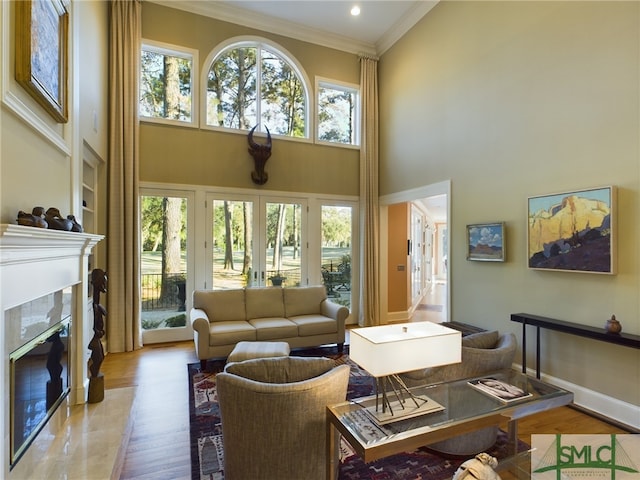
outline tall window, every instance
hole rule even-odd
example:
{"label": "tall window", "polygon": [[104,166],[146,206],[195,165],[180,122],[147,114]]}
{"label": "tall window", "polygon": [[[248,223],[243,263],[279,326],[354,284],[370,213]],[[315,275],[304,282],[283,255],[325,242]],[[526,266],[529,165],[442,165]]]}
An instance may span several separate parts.
{"label": "tall window", "polygon": [[195,94],[194,81],[196,77],[194,70],[197,58],[197,52],[195,51],[153,42],[144,41],[141,52],[140,91],[139,113],[142,118],[164,121],[175,121],[187,123],[194,123],[194,116]]}
{"label": "tall window", "polygon": [[318,106],[317,135],[318,141],[351,145],[359,145],[359,117],[360,107],[359,90],[357,86],[341,85],[320,80],[317,83],[317,102]]}
{"label": "tall window", "polygon": [[260,123],[259,130],[265,131],[266,126],[272,134],[303,138],[308,137],[307,128],[308,90],[304,82],[300,69],[282,53],[272,46],[261,42],[242,42],[231,45],[216,55],[210,65],[206,79],[206,125],[247,130]]}

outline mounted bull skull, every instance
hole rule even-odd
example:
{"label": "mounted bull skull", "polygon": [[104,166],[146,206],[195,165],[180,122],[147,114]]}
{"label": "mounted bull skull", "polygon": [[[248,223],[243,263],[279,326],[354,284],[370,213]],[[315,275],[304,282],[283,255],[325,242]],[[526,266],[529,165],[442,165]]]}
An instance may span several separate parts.
{"label": "mounted bull skull", "polygon": [[253,134],[258,125],[255,125],[250,131],[248,135],[248,141],[249,147],[248,151],[253,158],[255,163],[255,169],[251,174],[251,178],[255,184],[262,185],[266,183],[268,179],[268,175],[265,169],[265,165],[271,154],[271,150],[272,144],[269,129],[265,127],[267,131],[267,143],[262,145],[257,143],[253,140]]}

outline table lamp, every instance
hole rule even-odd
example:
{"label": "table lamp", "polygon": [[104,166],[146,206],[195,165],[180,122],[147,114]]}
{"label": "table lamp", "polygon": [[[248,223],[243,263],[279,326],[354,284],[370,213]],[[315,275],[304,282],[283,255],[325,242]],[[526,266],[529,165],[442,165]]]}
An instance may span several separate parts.
{"label": "table lamp", "polygon": [[[389,397],[388,390],[392,391],[396,399],[393,404],[405,410],[405,397],[411,400],[415,405],[409,413],[413,415],[431,412],[435,407],[443,408],[431,400],[414,396],[398,374],[414,370],[461,362],[461,332],[432,322],[411,322],[354,329],[350,331],[350,340],[349,355],[352,360],[376,378],[376,390],[375,413],[378,419],[406,418],[408,415],[398,415],[393,411],[392,402]],[[429,401],[435,404],[433,408],[421,406]],[[381,415],[379,415],[379,403],[381,403]]]}

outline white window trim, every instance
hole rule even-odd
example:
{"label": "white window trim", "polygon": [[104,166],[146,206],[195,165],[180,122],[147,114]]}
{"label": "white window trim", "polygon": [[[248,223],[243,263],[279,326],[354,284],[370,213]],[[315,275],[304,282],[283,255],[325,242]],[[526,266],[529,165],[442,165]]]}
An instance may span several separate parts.
{"label": "white window trim", "polygon": [[188,59],[192,61],[191,78],[191,121],[186,121],[138,115],[141,122],[154,123],[177,126],[186,127],[198,128],[199,124],[199,80],[200,76],[199,71],[198,50],[185,47],[152,40],[141,39],[141,50],[146,50],[177,57]]}
{"label": "white window trim", "polygon": [[[314,118],[315,129],[314,127],[314,142],[321,145],[338,147],[356,149],[360,149],[361,137],[361,92],[360,85],[336,80],[318,76],[315,76],[315,90],[314,103],[316,115]],[[346,91],[353,91],[357,97],[357,101],[356,110],[354,114],[355,129],[354,136],[357,142],[349,144],[335,142],[331,142],[319,139],[319,127],[320,123],[318,117],[320,111],[318,95],[321,86]]]}
{"label": "white window trim", "polygon": [[263,37],[255,36],[238,36],[225,40],[214,47],[205,59],[200,77],[202,88],[202,96],[203,100],[200,105],[201,123],[200,128],[204,130],[221,131],[246,135],[248,131],[234,128],[215,126],[207,124],[206,110],[207,106],[207,91],[206,93],[208,73],[213,62],[216,57],[226,50],[233,47],[254,46],[258,47],[262,45],[274,51],[289,63],[301,80],[303,84],[306,108],[305,117],[305,137],[294,137],[283,135],[272,134],[272,137],[291,141],[295,141],[308,143],[313,141],[312,131],[310,123],[315,118],[314,113],[314,108],[315,102],[311,101],[312,94],[311,90],[312,84],[304,69],[297,59],[286,49],[277,43]]}

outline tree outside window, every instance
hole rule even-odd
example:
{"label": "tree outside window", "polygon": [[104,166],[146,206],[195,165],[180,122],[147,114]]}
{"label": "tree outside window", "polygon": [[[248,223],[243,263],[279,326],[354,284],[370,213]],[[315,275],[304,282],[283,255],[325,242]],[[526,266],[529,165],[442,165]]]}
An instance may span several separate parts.
{"label": "tree outside window", "polygon": [[318,117],[317,135],[319,141],[352,145],[359,145],[359,92],[357,88],[350,87],[333,84],[321,81],[317,85]]}
{"label": "tree outside window", "polygon": [[139,113],[141,117],[187,122],[193,122],[192,108],[194,101],[193,96],[194,92],[193,83],[194,74],[193,70],[194,60],[194,54],[169,49],[155,44],[149,44],[143,43],[141,54],[140,87]]}
{"label": "tree outside window", "polygon": [[307,97],[306,88],[296,67],[285,56],[269,46],[257,42],[249,44],[233,45],[224,50],[214,58],[208,71],[206,93],[206,124],[212,126],[248,130],[259,123],[262,131],[267,127],[272,134],[302,138],[306,137]]}

